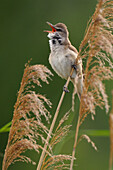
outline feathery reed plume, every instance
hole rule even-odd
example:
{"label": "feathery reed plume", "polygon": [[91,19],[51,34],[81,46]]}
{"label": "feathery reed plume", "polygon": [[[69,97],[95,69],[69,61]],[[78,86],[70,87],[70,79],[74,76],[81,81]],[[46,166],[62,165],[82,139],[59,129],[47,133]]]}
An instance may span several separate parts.
{"label": "feathery reed plume", "polygon": [[48,123],[50,118],[51,117],[49,112],[44,105],[44,103],[50,107],[51,107],[51,103],[47,98],[40,94],[36,94],[33,90],[35,88],[35,84],[39,86],[41,86],[39,79],[48,84],[48,77],[49,79],[52,74],[45,66],[41,65],[36,65],[30,66],[27,64],[25,69],[21,83],[20,89],[18,93],[16,104],[15,104],[13,117],[12,124],[9,135],[7,147],[6,148],[4,157],[2,170],[7,170],[7,169],[11,163],[13,163],[17,161],[23,161],[35,163],[31,161],[31,159],[27,157],[22,154],[23,153],[27,150],[32,150],[34,149],[38,153],[40,148],[43,149],[41,145],[37,144],[37,140],[42,140],[42,142],[46,142],[46,141],[43,136],[44,136],[44,133],[48,134],[48,130],[46,126],[42,123],[42,117],[43,115]]}
{"label": "feathery reed plume", "polygon": [[[113,1],[111,0],[100,0],[92,17],[90,21],[84,38],[81,44],[79,50],[78,58],[78,62],[80,58],[82,59],[86,59],[85,74],[84,84],[83,91],[81,98],[80,108],[79,113],[78,121],[75,136],[75,141],[73,149],[72,156],[74,158],[78,135],[79,129],[80,126],[89,113],[91,113],[92,117],[93,120],[96,113],[95,114],[95,109],[98,105],[102,109],[104,105],[107,113],[109,109],[109,107],[107,97],[103,80],[108,80],[113,78],[113,71],[112,73],[113,65],[112,61],[113,57],[113,34],[112,36],[113,30]],[[71,163],[70,170],[72,170],[73,164],[73,160],[75,159],[72,159]]]}
{"label": "feathery reed plume", "polygon": [[69,131],[69,127],[70,129],[71,125],[63,125],[64,121],[65,123],[66,121],[67,120],[69,116],[69,112],[67,112],[61,120],[60,120],[58,125],[55,131],[49,144],[48,153],[47,152],[43,160],[43,162],[41,168],[41,170],[52,169],[56,170],[61,169],[59,170],[64,169],[69,169],[70,164],[70,160],[73,158],[71,156],[62,154],[58,155],[54,155],[53,153],[50,154],[53,156],[51,156],[47,154],[51,151],[52,152],[52,151],[56,144],[60,142],[68,133]]}
{"label": "feathery reed plume", "polygon": [[102,108],[103,108],[104,105],[107,113],[109,109],[109,107],[106,93],[105,92],[105,86],[104,88],[103,80],[108,80],[112,78],[113,78],[113,74],[112,70],[113,68],[113,64],[110,58],[110,57],[113,58],[113,37],[112,33],[113,29],[113,1],[107,0],[100,0],[98,4],[95,12],[91,19],[90,23],[83,41],[82,42],[80,46],[80,50],[79,55],[82,59],[87,59],[85,71],[85,75],[84,86],[81,104],[81,111],[80,109],[81,115],[81,120],[84,120],[88,113],[92,113],[92,118],[94,118],[96,105]]}
{"label": "feathery reed plume", "polygon": [[112,108],[109,119],[110,131],[110,155],[109,166],[109,170],[112,170],[113,166],[113,90],[112,92]]}

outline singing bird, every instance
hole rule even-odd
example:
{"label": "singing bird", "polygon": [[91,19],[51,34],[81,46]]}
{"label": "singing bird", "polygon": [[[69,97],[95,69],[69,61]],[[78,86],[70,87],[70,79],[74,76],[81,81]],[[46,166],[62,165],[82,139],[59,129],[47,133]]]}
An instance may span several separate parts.
{"label": "singing bird", "polygon": [[[68,37],[69,37],[69,33],[65,24],[61,23],[56,23],[58,24],[54,25],[49,22],[46,23],[52,28],[52,31],[44,31],[48,33],[49,43],[51,52],[50,53],[49,58],[49,62],[55,72],[62,78],[67,80],[70,75],[72,67],[74,68],[73,75],[72,73],[71,80],[75,88],[79,98],[80,99],[83,87],[83,80],[82,65],[82,61],[80,58],[76,65],[75,64],[76,58],[77,60],[78,53],[77,49],[73,46],[72,45]],[[66,90],[65,84],[63,89],[65,92],[69,92],[67,88]]]}

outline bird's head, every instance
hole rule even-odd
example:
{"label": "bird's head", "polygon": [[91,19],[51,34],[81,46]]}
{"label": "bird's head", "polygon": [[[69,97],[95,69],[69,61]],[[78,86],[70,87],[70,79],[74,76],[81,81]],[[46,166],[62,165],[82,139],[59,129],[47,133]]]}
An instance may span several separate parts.
{"label": "bird's head", "polygon": [[68,38],[69,33],[68,32],[66,25],[62,23],[58,23],[55,25],[54,25],[49,22],[46,23],[53,29],[50,31],[45,31],[43,32],[48,32],[49,33],[48,36],[50,39],[59,39],[63,41],[61,42],[65,42]]}

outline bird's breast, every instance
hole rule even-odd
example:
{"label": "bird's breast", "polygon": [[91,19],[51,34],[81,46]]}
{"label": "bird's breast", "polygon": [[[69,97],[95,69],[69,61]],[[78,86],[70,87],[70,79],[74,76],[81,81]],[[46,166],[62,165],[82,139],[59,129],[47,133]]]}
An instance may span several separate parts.
{"label": "bird's breast", "polygon": [[75,61],[74,56],[73,59],[70,59],[69,55],[68,57],[68,50],[66,50],[63,46],[59,48],[57,47],[53,52],[52,50],[49,57],[49,61],[52,67],[57,74],[61,77],[65,79],[67,79],[70,74],[71,70],[71,66]]}

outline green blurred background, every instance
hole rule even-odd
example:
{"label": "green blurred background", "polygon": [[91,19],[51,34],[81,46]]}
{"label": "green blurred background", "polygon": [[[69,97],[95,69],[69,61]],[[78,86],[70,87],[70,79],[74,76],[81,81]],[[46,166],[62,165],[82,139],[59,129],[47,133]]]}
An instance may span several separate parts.
{"label": "green blurred background", "polygon": [[[65,81],[58,77],[52,69],[48,62],[49,48],[47,34],[42,31],[50,27],[45,23],[48,21],[54,24],[61,22],[65,23],[69,29],[70,35],[70,39],[73,45],[78,49],[81,42],[84,36],[85,29],[88,21],[94,12],[97,0],[56,0],[58,1],[48,0],[49,1],[41,0],[0,0],[0,73],[1,73],[0,77],[1,81],[0,86],[0,128],[11,120],[13,115],[14,105],[15,104],[23,73],[25,64],[28,60],[32,58],[31,64],[43,64],[49,68],[54,74],[53,81],[50,81],[50,85],[43,84],[43,88],[39,88],[39,92],[46,95],[50,100],[53,104],[53,108],[51,110],[51,114],[53,115],[55,110],[62,91],[62,88],[65,82]],[[80,143],[77,148],[76,161],[76,170],[107,170],[109,162],[109,137],[98,137],[92,136],[91,138],[95,143],[98,149],[97,153],[85,140]],[[83,129],[109,129],[109,115],[106,115],[105,110],[97,109],[97,114],[94,121],[91,120],[91,116],[89,115],[81,127]],[[70,93],[66,94],[60,114],[58,120],[68,111],[71,106],[71,102],[72,84],[69,85]],[[2,133],[0,136],[0,170],[2,164],[3,154],[6,146],[8,137],[8,133]],[[10,170],[34,170],[37,168],[31,164],[21,163],[17,163],[10,166]],[[77,117],[79,106],[78,99],[76,95],[75,103],[76,113],[71,113],[70,121],[73,124],[72,129],[74,132],[76,125]],[[73,138],[69,137],[71,138],[64,144],[60,150],[63,153],[67,153],[71,154],[73,143]],[[111,92],[113,81],[107,81],[106,84],[107,93],[109,97],[109,103],[111,106]],[[36,162],[38,159],[36,152],[30,152],[29,154]]]}

